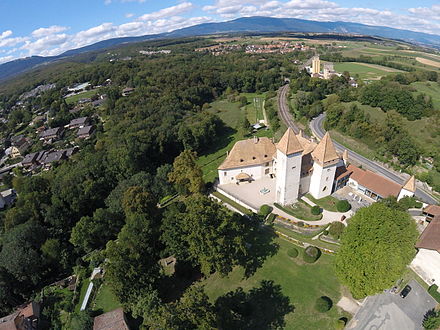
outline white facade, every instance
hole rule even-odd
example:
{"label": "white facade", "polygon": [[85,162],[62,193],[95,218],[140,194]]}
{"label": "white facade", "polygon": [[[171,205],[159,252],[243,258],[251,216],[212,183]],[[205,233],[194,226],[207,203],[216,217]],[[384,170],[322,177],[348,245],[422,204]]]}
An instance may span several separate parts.
{"label": "white facade", "polygon": [[314,198],[318,199],[331,195],[332,191],[335,175],[337,164],[332,165],[324,168],[319,164],[316,161],[313,165],[313,173],[311,177],[310,186],[310,190],[309,190],[311,194]]}
{"label": "white facade", "polygon": [[409,197],[413,197],[414,195],[414,193],[410,191],[403,188],[402,188],[398,196],[397,200],[399,200],[404,197],[408,196]]}
{"label": "white facade", "polygon": [[221,170],[218,170],[219,177],[219,181],[220,185],[232,183],[236,183],[236,176],[241,173],[247,174],[254,180],[260,179],[273,173],[273,162],[272,160],[260,165],[249,166],[237,168]]}
{"label": "white facade", "polygon": [[276,201],[282,205],[286,205],[294,203],[298,199],[300,180],[302,156],[302,152],[295,153],[290,155],[286,155],[279,150],[277,150],[276,175]]}
{"label": "white facade", "polygon": [[434,284],[440,285],[440,253],[434,250],[425,249],[421,248],[411,263],[410,267],[415,270],[417,274],[421,276],[423,280],[429,284]]}

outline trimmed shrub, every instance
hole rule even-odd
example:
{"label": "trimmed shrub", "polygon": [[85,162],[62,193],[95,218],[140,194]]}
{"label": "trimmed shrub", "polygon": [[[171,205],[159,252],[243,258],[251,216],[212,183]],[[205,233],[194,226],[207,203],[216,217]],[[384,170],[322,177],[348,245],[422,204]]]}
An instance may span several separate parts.
{"label": "trimmed shrub", "polygon": [[272,212],[273,208],[268,205],[265,204],[261,206],[259,210],[259,214],[265,216],[266,216]]}
{"label": "trimmed shrub", "polygon": [[320,249],[314,246],[308,246],[304,251],[303,256],[303,260],[308,263],[312,263],[316,262],[321,255],[321,253]]}
{"label": "trimmed shrub", "polygon": [[349,211],[351,208],[351,204],[346,200],[341,200],[336,203],[336,207],[338,211],[343,213]]}
{"label": "trimmed shrub", "polygon": [[344,329],[348,320],[346,319],[348,318],[342,317],[337,320],[336,319],[335,325],[335,329],[340,330]]}
{"label": "trimmed shrub", "polygon": [[304,227],[304,223],[305,222],[299,221],[295,224],[299,227]]}
{"label": "trimmed shrub", "polygon": [[299,254],[298,249],[294,248],[289,248],[291,249],[288,249],[287,253],[289,257],[296,258],[298,255]]}
{"label": "trimmed shrub", "polygon": [[321,208],[319,206],[315,205],[316,206],[311,207],[311,212],[313,215],[317,215],[321,214]]}
{"label": "trimmed shrub", "polygon": [[315,309],[319,312],[324,313],[328,311],[332,308],[333,303],[331,299],[330,298],[325,296],[321,296],[321,297],[317,299],[315,305]]}
{"label": "trimmed shrub", "polygon": [[440,293],[436,290],[438,290],[438,285],[434,284],[428,288],[428,292],[436,301],[440,303]]}
{"label": "trimmed shrub", "polygon": [[330,226],[328,231],[331,236],[336,239],[339,239],[342,233],[345,228],[344,224],[336,221],[337,222],[332,222]]}
{"label": "trimmed shrub", "polygon": [[329,231],[328,230],[324,230],[323,233],[323,235],[327,236],[328,234],[329,236]]}
{"label": "trimmed shrub", "polygon": [[277,214],[271,213],[267,219],[266,222],[269,223],[273,223],[273,222],[277,216]]}

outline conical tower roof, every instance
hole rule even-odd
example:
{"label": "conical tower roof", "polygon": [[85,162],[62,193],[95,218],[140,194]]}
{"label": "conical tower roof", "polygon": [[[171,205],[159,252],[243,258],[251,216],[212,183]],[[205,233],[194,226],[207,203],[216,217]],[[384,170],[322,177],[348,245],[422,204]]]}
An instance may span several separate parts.
{"label": "conical tower roof", "polygon": [[415,192],[416,190],[416,183],[415,176],[411,176],[408,181],[404,184],[403,189],[407,190],[411,192]]}
{"label": "conical tower roof", "polygon": [[312,153],[313,159],[322,165],[325,165],[333,161],[339,160],[339,156],[332,141],[328,132],[327,132]]}
{"label": "conical tower roof", "polygon": [[288,155],[296,153],[301,152],[304,150],[293,130],[289,127],[286,131],[281,139],[277,144],[277,149],[284,153],[286,155]]}

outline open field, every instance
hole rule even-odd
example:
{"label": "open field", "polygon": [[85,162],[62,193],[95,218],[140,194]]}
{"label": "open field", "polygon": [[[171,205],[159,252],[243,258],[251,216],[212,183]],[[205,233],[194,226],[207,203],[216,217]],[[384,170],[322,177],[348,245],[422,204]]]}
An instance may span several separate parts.
{"label": "open field", "polygon": [[99,289],[93,303],[93,310],[100,311],[104,312],[105,313],[121,307],[121,304],[119,303],[117,298],[111,290],[109,286],[104,282]]}
{"label": "open field", "polygon": [[434,108],[434,109],[439,110],[440,110],[440,83],[432,82],[416,82],[411,84],[411,86],[418,90],[416,91],[418,92],[422,92],[430,96],[431,96],[433,102]]}
{"label": "open field", "polygon": [[349,62],[342,62],[340,63],[334,63],[334,67],[337,72],[341,72],[348,71],[353,76],[357,75],[362,79],[379,79],[383,76],[391,72],[400,72],[400,70],[390,68],[378,65],[374,65],[365,63]]}
{"label": "open field", "polygon": [[97,92],[96,88],[95,90],[91,90],[80,93],[69,97],[65,99],[67,104],[73,104],[77,102],[81,99],[85,98],[89,98],[96,94]]}
{"label": "open field", "polygon": [[440,62],[424,58],[420,57],[416,57],[416,60],[421,63],[424,64],[435,67],[440,68]]}
{"label": "open field", "polygon": [[[283,294],[289,297],[290,303],[294,305],[295,310],[285,317],[286,325],[285,329],[301,329],[305,330],[326,329],[334,329],[334,323],[339,317],[344,316],[335,306],[341,295],[341,286],[334,272],[332,264],[334,256],[322,255],[315,264],[307,264],[303,262],[301,257],[302,249],[298,248],[300,255],[295,259],[290,258],[287,254],[288,249],[296,246],[282,239],[275,240],[279,245],[279,249],[276,255],[269,257],[253,276],[245,278],[243,269],[239,267],[235,268],[228,276],[222,278],[218,274],[214,274],[204,281],[206,292],[212,301],[225,293],[241,287],[246,291],[258,286],[262,280],[271,280],[282,287]],[[315,311],[314,306],[316,299],[322,296],[327,296],[331,298],[334,305],[328,313],[319,313]]]}

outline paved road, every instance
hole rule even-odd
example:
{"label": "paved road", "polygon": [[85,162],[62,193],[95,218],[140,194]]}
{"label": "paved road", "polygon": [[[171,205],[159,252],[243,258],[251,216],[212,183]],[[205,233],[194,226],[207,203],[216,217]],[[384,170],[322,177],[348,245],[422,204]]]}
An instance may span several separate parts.
{"label": "paved road", "polygon": [[[380,174],[387,178],[400,184],[404,184],[405,179],[377,163],[366,158],[348,149],[350,158],[358,163],[363,165],[363,167]],[[278,96],[278,103],[279,115],[285,124],[293,129],[295,133],[299,133],[299,129],[293,120],[287,103],[287,95],[289,86],[287,84],[279,89]],[[325,135],[325,131],[322,127],[323,121],[325,117],[325,113],[312,120],[310,124],[310,128],[315,136],[320,139]],[[415,195],[421,200],[430,204],[437,204],[438,202],[429,194],[421,189],[417,188]],[[336,148],[339,152],[343,152],[347,148],[336,142],[334,142]]]}
{"label": "paved road", "polygon": [[409,284],[412,289],[406,298],[401,298],[399,294],[388,293],[390,292],[368,297],[360,309],[347,325],[346,329],[359,330],[419,330],[423,329],[422,324],[425,313],[434,308],[438,304],[416,281],[411,280]]}

